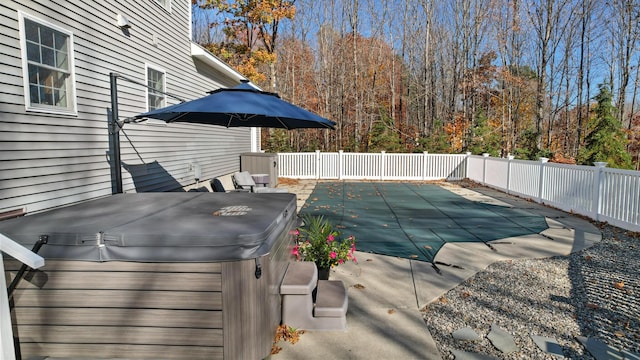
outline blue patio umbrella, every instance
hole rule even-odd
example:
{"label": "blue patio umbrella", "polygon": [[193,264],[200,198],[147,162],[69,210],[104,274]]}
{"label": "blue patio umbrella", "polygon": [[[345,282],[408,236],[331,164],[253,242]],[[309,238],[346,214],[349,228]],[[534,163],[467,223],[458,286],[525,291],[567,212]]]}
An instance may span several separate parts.
{"label": "blue patio umbrella", "polygon": [[333,129],[336,123],[281,99],[278,94],[259,90],[250,85],[246,80],[234,88],[224,88],[213,91],[205,97],[155,110],[135,116],[136,119],[149,118],[163,120],[168,123],[173,122],[183,122],[218,125],[229,127],[261,127],[290,129],[303,128],[326,128]]}

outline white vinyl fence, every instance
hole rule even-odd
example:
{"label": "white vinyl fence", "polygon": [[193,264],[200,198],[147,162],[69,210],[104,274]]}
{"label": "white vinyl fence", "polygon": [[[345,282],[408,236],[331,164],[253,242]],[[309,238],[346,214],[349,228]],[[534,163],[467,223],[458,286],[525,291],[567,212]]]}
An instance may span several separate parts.
{"label": "white vinyl fence", "polygon": [[375,153],[346,153],[341,151],[326,153],[318,151],[306,153],[278,153],[279,177],[306,179],[365,180],[460,180],[465,178],[508,193],[552,206],[565,211],[583,215],[599,221],[605,221],[630,231],[640,231],[640,172],[606,168],[606,164],[600,162],[594,166],[585,166],[550,163],[544,157],[538,161],[516,160],[511,157],[506,159],[471,155],[421,153],[417,154]]}
{"label": "white vinyl fence", "polygon": [[305,153],[278,153],[278,172],[280,177],[304,179],[371,180],[435,180],[439,179],[458,180],[465,179],[466,155],[417,153],[413,154],[387,153],[347,153],[342,151],[324,153],[317,151]]}
{"label": "white vinyl fence", "polygon": [[640,172],[607,168],[605,163],[597,163],[593,166],[569,165],[548,162],[547,158],[542,158],[538,161],[530,161],[496,158],[485,156],[469,156],[468,162],[469,166],[468,177],[469,179],[497,189],[569,212],[579,214],[632,231],[640,231]]}

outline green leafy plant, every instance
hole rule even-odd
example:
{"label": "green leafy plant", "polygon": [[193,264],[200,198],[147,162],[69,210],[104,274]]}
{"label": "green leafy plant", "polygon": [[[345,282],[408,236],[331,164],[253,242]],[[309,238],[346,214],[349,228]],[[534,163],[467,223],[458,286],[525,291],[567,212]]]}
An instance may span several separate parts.
{"label": "green leafy plant", "polygon": [[304,222],[304,226],[296,230],[297,242],[291,252],[296,257],[298,261],[311,261],[315,262],[318,268],[328,268],[340,265],[348,261],[357,262],[355,255],[356,248],[354,236],[350,236],[345,239],[341,239],[341,233],[335,229],[333,225],[327,219],[322,216],[314,216],[306,214],[303,218]]}

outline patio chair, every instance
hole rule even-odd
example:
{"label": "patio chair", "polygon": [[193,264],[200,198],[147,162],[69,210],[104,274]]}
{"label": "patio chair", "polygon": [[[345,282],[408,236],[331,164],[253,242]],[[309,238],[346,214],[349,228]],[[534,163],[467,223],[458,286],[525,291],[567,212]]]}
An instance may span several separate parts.
{"label": "patio chair", "polygon": [[248,190],[254,193],[287,193],[290,191],[285,188],[277,188],[265,187],[257,186],[251,175],[248,171],[244,171],[240,172],[235,172],[233,175],[233,179],[236,189],[241,189]]}
{"label": "patio chair", "polygon": [[214,192],[221,192],[225,193],[230,192],[249,192],[249,190],[241,189],[226,190],[220,179],[216,178],[215,178],[211,180],[211,187]]}
{"label": "patio chair", "polygon": [[193,188],[187,191],[190,192],[209,192],[209,190],[204,186],[197,188]]}

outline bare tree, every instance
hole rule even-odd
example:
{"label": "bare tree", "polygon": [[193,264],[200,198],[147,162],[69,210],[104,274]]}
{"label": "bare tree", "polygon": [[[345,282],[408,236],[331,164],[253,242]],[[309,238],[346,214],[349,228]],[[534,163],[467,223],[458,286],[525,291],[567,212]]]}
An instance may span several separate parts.
{"label": "bare tree", "polygon": [[547,100],[548,90],[548,66],[554,55],[559,38],[554,36],[554,32],[560,25],[564,8],[567,4],[569,0],[542,0],[538,1],[530,0],[529,5],[530,10],[529,15],[536,37],[537,69],[536,112],[536,124],[535,133],[536,139],[535,143],[537,150],[542,150],[542,139],[543,125],[545,118],[545,114],[548,104]]}
{"label": "bare tree", "polygon": [[612,3],[615,24],[612,28],[612,42],[613,46],[616,50],[618,62],[617,71],[618,86],[617,97],[618,118],[623,124],[631,119],[625,118],[626,106],[625,106],[631,71],[631,62],[634,56],[638,53],[637,44],[639,35],[640,23],[640,1],[636,0],[613,0]]}
{"label": "bare tree", "polygon": [[425,134],[431,133],[434,129],[434,124],[436,116],[435,111],[435,94],[433,90],[435,89],[435,71],[433,70],[435,65],[432,47],[432,38],[433,16],[434,12],[432,0],[422,0],[421,3],[425,18],[424,35],[424,52],[422,74],[423,81],[422,85],[424,95],[422,102],[423,106],[424,126]]}
{"label": "bare tree", "polygon": [[571,154],[575,157],[577,155],[582,143],[583,137],[583,130],[585,122],[585,117],[588,113],[585,109],[585,102],[588,108],[589,100],[588,94],[586,102],[584,98],[585,84],[589,82],[586,77],[587,62],[589,58],[590,50],[591,19],[593,7],[593,0],[582,0],[580,4],[580,19],[579,23],[580,29],[580,43],[577,90],[577,128],[575,142]]}

